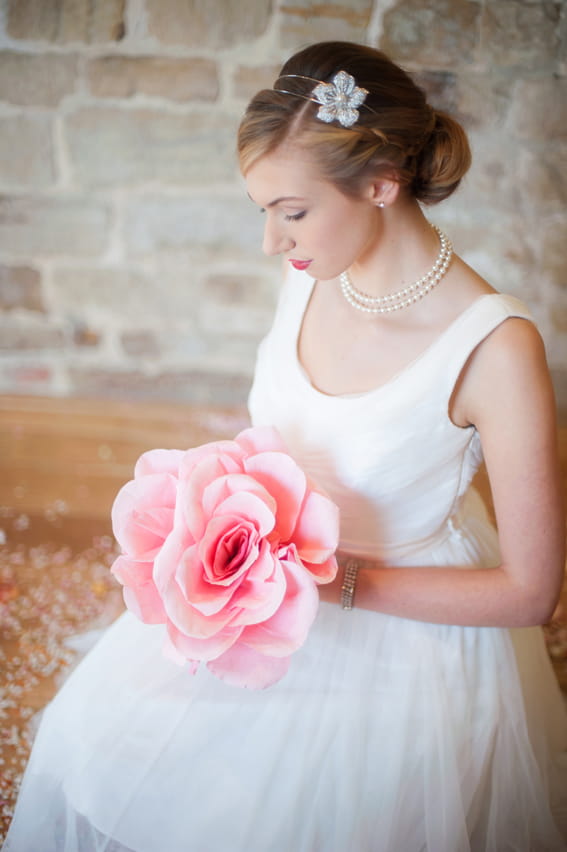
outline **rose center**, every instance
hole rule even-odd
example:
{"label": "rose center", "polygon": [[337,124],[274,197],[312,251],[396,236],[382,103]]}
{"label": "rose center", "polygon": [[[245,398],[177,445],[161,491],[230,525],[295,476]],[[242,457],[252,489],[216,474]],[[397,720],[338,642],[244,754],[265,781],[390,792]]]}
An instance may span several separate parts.
{"label": "rose center", "polygon": [[239,526],[234,529],[227,531],[218,542],[212,567],[213,580],[221,580],[233,575],[239,571],[247,561],[253,548],[250,531]]}

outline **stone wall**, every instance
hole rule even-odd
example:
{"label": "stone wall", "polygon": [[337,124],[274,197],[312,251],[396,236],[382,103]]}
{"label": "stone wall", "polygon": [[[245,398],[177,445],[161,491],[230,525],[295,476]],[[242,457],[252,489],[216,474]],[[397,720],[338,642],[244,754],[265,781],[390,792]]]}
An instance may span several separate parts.
{"label": "stone wall", "polygon": [[366,41],[385,50],[419,78],[434,103],[456,112],[470,133],[475,163],[458,196],[433,210],[430,218],[448,230],[458,251],[498,288],[517,294],[530,304],[544,336],[562,404],[567,406],[567,252],[566,225],[567,169],[567,5],[559,0],[331,0],[323,3],[292,0],[1,0],[0,19],[0,392],[176,400],[228,404],[245,400],[257,343],[269,325],[279,278],[279,262],[261,257],[261,216],[245,197],[234,154],[235,128],[251,93],[272,82],[284,57],[308,42],[329,38]]}

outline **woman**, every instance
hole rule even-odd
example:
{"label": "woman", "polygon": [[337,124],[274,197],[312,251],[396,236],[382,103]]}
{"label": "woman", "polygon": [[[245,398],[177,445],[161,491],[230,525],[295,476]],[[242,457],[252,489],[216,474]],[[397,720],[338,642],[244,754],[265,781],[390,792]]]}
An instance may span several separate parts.
{"label": "woman", "polygon": [[[521,302],[500,294],[453,254],[449,239],[428,224],[421,205],[439,202],[454,192],[470,162],[467,140],[458,123],[431,108],[409,77],[383,55],[367,47],[335,42],[310,46],[287,62],[273,88],[254,97],[240,126],[239,153],[249,195],[265,214],[264,250],[290,261],[274,324],[261,346],[249,405],[254,423],[276,425],[296,459],[341,507],[340,571],[336,581],[320,590],[324,601],[311,633],[285,678],[262,694],[231,689],[202,672],[192,679],[162,661],[157,633],[124,615],[86,659],[48,710],[31,759],[8,845],[9,850],[198,850],[440,852],[566,849],[559,823],[565,816],[566,769],[558,761],[567,744],[567,721],[538,626],[549,618],[558,598],[564,563],[564,521],[557,464],[553,397],[542,342]],[[499,530],[498,539],[470,482],[483,454],[489,472]]]}

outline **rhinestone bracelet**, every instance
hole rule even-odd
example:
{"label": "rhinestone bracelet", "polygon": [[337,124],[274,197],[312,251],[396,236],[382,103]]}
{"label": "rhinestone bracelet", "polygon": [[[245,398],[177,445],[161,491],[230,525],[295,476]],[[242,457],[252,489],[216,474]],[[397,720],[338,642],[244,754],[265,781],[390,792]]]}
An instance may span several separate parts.
{"label": "rhinestone bracelet", "polygon": [[344,610],[352,610],[353,606],[353,601],[359,565],[358,561],[354,559],[349,559],[346,564],[344,573],[343,582],[341,589],[341,605]]}

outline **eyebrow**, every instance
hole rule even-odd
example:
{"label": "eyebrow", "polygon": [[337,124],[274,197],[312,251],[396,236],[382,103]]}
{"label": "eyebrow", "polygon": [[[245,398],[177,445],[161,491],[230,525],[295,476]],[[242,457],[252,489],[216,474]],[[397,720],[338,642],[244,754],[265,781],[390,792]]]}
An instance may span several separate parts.
{"label": "eyebrow", "polygon": [[[283,202],[287,202],[294,201],[304,202],[306,200],[300,197],[294,196],[283,196],[277,198],[265,205],[265,208],[271,208]],[[249,193],[248,194],[249,198],[254,201]]]}

